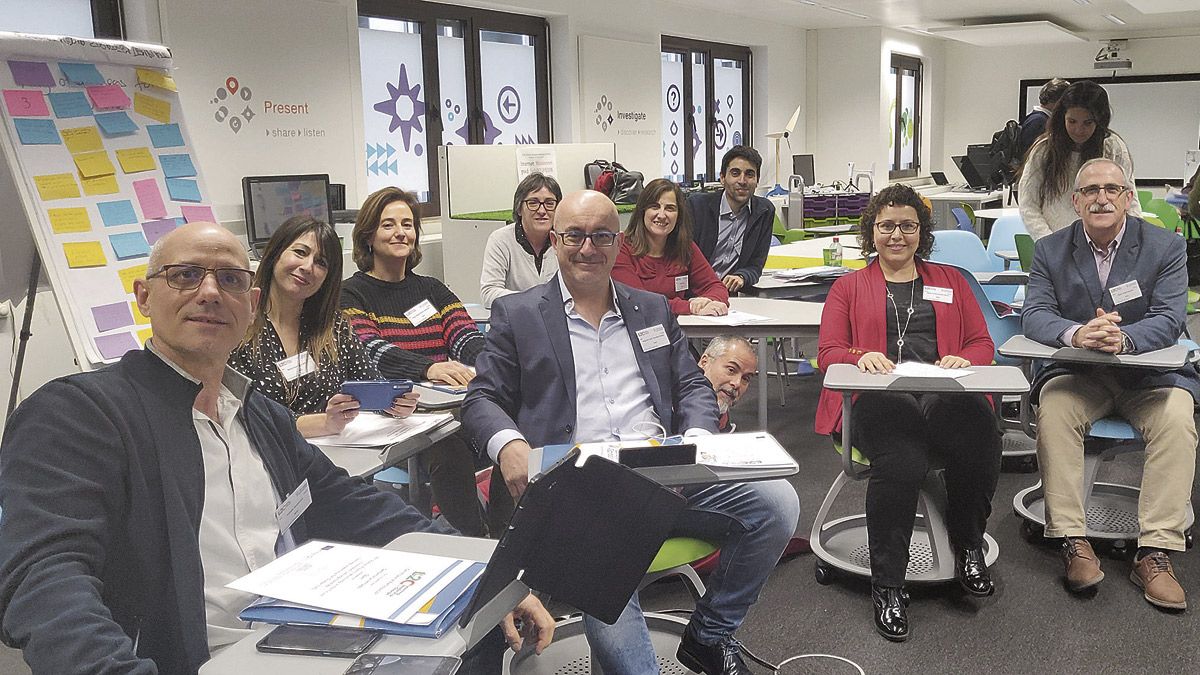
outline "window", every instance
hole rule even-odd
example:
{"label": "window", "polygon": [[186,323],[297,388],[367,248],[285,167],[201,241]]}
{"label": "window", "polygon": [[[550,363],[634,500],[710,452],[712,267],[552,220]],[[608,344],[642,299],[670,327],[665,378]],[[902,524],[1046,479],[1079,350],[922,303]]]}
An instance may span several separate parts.
{"label": "window", "polygon": [[416,1],[359,0],[359,33],[368,190],[394,185],[415,192],[422,202],[422,215],[439,215],[437,145],[474,144],[550,143],[547,24],[542,18]]}
{"label": "window", "polygon": [[662,36],[663,162],[662,172],[665,177],[681,182],[715,180],[719,174],[721,157],[733,146],[746,143],[750,137],[751,101],[750,77],[751,53],[750,48]]}
{"label": "window", "polygon": [[123,37],[120,0],[4,0],[5,10],[0,15],[0,30],[91,38],[104,38],[119,39]]}
{"label": "window", "polygon": [[891,58],[890,77],[886,80],[890,98],[890,110],[892,121],[889,143],[890,160],[889,179],[917,176],[920,166],[922,64],[918,58],[893,53]]}

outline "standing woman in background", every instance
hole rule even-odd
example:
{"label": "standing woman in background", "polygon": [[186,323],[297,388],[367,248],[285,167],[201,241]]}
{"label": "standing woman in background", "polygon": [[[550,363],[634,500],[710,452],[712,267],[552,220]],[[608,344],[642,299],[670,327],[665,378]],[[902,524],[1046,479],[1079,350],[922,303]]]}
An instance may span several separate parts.
{"label": "standing woman in background", "polygon": [[1130,215],[1141,216],[1140,206],[1137,200],[1132,158],[1123,139],[1109,128],[1112,114],[1107,93],[1099,84],[1088,79],[1070,84],[1050,117],[1045,132],[1031,148],[1021,172],[1018,190],[1020,197],[1020,215],[1029,233],[1037,239],[1070,225],[1078,219],[1071,201],[1075,176],[1085,161],[1100,157],[1110,159],[1120,165],[1128,178],[1128,187],[1134,196],[1129,209]]}
{"label": "standing woman in background", "polygon": [[558,270],[557,257],[550,250],[549,233],[553,226],[555,209],[562,196],[561,188],[555,179],[536,171],[524,178],[516,188],[513,206],[513,224],[502,227],[492,232],[486,243],[480,281],[482,304],[489,309],[496,298],[531,288],[550,280]]}

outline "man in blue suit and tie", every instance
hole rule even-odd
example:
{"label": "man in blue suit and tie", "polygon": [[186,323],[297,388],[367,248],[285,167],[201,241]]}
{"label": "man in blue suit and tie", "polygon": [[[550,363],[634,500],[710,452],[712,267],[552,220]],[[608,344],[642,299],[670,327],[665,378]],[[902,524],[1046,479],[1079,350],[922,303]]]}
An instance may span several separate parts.
{"label": "man in blue suit and tie", "polygon": [[[614,283],[610,276],[618,249],[620,226],[615,206],[601,193],[581,190],[561,200],[551,237],[561,272],[544,285],[499,299],[493,305],[486,349],[476,362],[477,374],[463,403],[462,418],[477,447],[484,448],[498,465],[511,492],[517,496],[526,489],[530,446],[639,437],[661,433],[705,434],[717,431],[717,406],[714,391],[687,350],[687,343],[663,296]],[[677,655],[684,666],[703,673],[748,673],[734,636],[795,529],[799,513],[798,497],[789,483],[779,480],[753,483],[694,486],[682,489],[690,505],[676,524],[675,533],[704,539],[722,546],[721,560],[685,631]],[[612,627],[585,616],[585,626],[594,657],[606,673],[640,675],[659,672],[654,651],[636,595]]]}
{"label": "man in blue suit and tie", "polygon": [[[1146,448],[1139,504],[1140,535],[1131,578],[1149,602],[1164,609],[1186,609],[1186,595],[1176,578],[1167,552],[1185,550],[1184,525],[1193,482],[1197,437],[1192,407],[1200,391],[1200,378],[1192,364],[1173,371],[1057,364],[1044,369],[1034,382],[1034,395],[1039,397],[1037,450],[1043,479],[1047,522],[1044,535],[1064,538],[1063,553],[1068,587],[1076,592],[1096,586],[1105,576],[1087,539],[1082,491],[1083,437],[1092,422],[1115,412],[1128,420],[1145,438]],[[1125,213],[1132,197],[1123,169],[1109,159],[1088,160],[1077,174],[1073,202],[1080,221],[1037,242],[1022,319],[1024,334],[1046,345],[1085,348],[1113,354],[1149,352],[1175,344],[1184,327],[1187,284],[1185,243],[1182,238]]]}

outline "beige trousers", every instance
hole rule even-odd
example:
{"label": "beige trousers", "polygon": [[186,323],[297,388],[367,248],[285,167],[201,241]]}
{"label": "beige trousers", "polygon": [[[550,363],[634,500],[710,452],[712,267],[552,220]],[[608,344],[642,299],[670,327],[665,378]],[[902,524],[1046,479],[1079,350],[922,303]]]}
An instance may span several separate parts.
{"label": "beige trousers", "polygon": [[1143,437],[1146,447],[1139,503],[1139,545],[1182,551],[1185,547],[1183,530],[1195,472],[1197,434],[1193,413],[1193,400],[1189,392],[1173,387],[1139,390],[1124,390],[1108,370],[1101,368],[1092,373],[1060,375],[1052,379],[1042,388],[1038,413],[1037,451],[1044,490],[1047,521],[1045,532],[1046,537],[1086,536],[1083,491],[1083,438],[1094,421],[1115,413],[1126,419]]}

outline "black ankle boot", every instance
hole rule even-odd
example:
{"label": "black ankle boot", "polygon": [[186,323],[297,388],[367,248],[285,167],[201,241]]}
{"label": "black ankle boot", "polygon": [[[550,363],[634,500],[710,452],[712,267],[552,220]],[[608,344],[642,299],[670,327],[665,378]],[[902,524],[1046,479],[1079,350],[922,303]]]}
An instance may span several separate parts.
{"label": "black ankle boot", "polygon": [[984,553],[981,547],[966,549],[959,549],[956,555],[956,575],[960,584],[965,591],[973,596],[982,597],[991,596],[994,592],[994,584],[990,576],[985,560]]}
{"label": "black ankle boot", "polygon": [[877,633],[889,640],[898,642],[905,641],[909,635],[909,629],[907,617],[908,594],[900,587],[884,587],[872,584],[872,597],[874,608],[874,622]]}

